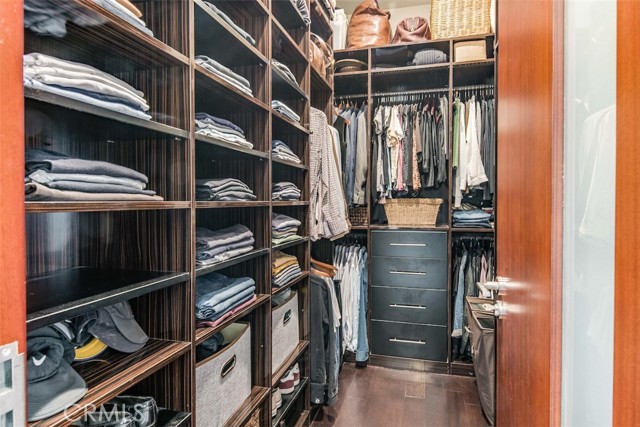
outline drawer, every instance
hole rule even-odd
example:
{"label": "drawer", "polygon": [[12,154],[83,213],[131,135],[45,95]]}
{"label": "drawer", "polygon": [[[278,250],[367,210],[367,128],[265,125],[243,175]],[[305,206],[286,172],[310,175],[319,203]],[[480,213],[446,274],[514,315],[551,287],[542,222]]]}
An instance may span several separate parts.
{"label": "drawer", "polygon": [[446,362],[447,358],[447,328],[440,326],[421,325],[408,323],[399,323],[373,320],[371,323],[372,333],[372,352],[376,354],[425,360],[442,361]]}
{"label": "drawer", "polygon": [[381,320],[447,326],[447,294],[446,290],[432,290],[391,287],[372,287],[372,319]]}
{"label": "drawer", "polygon": [[372,256],[381,256],[425,258],[447,259],[447,232],[442,232],[412,231],[411,230],[401,231],[383,231],[372,231]]}
{"label": "drawer", "polygon": [[379,257],[374,256],[372,260],[372,286],[395,286],[409,288],[436,289],[447,289],[447,263],[446,259],[423,259],[401,258]]}

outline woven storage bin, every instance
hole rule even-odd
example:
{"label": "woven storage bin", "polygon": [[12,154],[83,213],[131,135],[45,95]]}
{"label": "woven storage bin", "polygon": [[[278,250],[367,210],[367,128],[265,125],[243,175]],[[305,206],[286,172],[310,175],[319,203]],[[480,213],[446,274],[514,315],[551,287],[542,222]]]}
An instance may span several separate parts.
{"label": "woven storage bin", "polygon": [[387,216],[389,225],[410,225],[435,226],[440,207],[444,199],[408,198],[409,199],[391,199],[386,201],[385,208],[385,212]]}
{"label": "woven storage bin", "polygon": [[490,16],[491,0],[431,0],[431,7],[430,24],[432,39],[437,39],[475,35],[491,33],[491,20]]}
{"label": "woven storage bin", "polygon": [[470,41],[463,41],[454,43],[454,62],[460,62],[479,61],[487,59],[486,48],[486,44],[485,40],[474,40]]}
{"label": "woven storage bin", "polygon": [[249,420],[244,424],[243,423],[243,427],[260,427],[260,411],[259,409],[254,412]]}
{"label": "woven storage bin", "polygon": [[349,220],[352,225],[356,226],[367,225],[368,223],[368,216],[367,207],[366,206],[362,207],[355,207],[349,209]]}
{"label": "woven storage bin", "polygon": [[296,291],[292,291],[290,298],[280,306],[272,309],[272,372],[274,373],[294,351],[300,340],[299,328],[298,296]]}

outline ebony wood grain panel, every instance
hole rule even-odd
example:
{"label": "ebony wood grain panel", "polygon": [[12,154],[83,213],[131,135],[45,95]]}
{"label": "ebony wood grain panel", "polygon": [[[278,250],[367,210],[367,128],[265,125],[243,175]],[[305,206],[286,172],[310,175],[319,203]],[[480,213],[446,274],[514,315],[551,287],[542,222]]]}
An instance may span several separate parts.
{"label": "ebony wood grain panel", "polygon": [[134,0],[133,2],[143,14],[142,18],[153,32],[155,37],[187,56],[189,55],[189,45],[190,33],[184,30],[189,28],[189,6],[188,2],[178,2],[170,0],[154,1]]}

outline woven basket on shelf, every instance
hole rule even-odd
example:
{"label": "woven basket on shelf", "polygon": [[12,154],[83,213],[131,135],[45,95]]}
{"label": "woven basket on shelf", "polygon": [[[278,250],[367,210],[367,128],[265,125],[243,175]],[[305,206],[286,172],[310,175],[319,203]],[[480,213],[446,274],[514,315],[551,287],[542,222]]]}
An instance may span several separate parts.
{"label": "woven basket on shelf", "polygon": [[393,199],[387,200],[384,206],[389,225],[410,225],[435,226],[437,218],[443,199],[419,198],[409,198],[405,199]]}
{"label": "woven basket on shelf", "polygon": [[437,39],[475,35],[486,34],[491,32],[491,0],[431,0],[431,7],[430,24],[432,39]]}
{"label": "woven basket on shelf", "polygon": [[352,226],[357,226],[368,225],[368,213],[366,205],[361,207],[355,207],[349,209],[349,220]]}
{"label": "woven basket on shelf", "polygon": [[458,62],[479,61],[487,59],[486,44],[485,40],[472,40],[468,41],[454,42],[454,62]]}
{"label": "woven basket on shelf", "polygon": [[260,413],[259,409],[253,413],[251,417],[243,426],[244,427],[259,427],[260,425]]}

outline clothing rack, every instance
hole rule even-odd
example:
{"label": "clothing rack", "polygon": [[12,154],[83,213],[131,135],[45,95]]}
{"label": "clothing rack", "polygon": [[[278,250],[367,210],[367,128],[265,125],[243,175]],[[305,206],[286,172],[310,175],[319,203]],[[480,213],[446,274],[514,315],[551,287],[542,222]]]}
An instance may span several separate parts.
{"label": "clothing rack", "polygon": [[417,90],[402,91],[390,92],[379,92],[372,95],[374,97],[379,97],[409,95],[416,95],[432,93],[437,93],[448,92],[449,88],[447,86],[442,88],[431,89]]}
{"label": "clothing rack", "polygon": [[475,91],[486,91],[485,94],[487,95],[494,96],[495,85],[491,84],[484,84],[480,85],[473,85],[454,87],[454,92],[457,97],[460,92],[464,92],[468,95],[470,93],[478,93]]}

